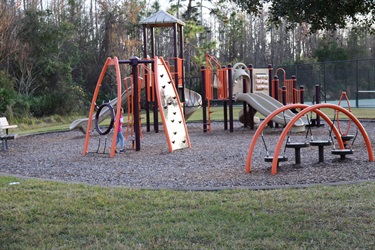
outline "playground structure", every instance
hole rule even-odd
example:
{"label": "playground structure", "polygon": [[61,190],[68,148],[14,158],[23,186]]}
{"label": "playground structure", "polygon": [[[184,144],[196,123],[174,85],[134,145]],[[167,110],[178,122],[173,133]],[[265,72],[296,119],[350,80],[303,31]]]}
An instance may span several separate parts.
{"label": "playground structure", "polygon": [[[83,154],[86,156],[91,132],[96,131],[101,135],[107,135],[114,125],[110,156],[113,157],[115,153],[116,140],[118,126],[116,122],[119,118],[118,114],[120,106],[127,104],[128,109],[126,133],[126,139],[131,138],[133,147],[138,151],[140,150],[141,127],[140,124],[140,96],[141,90],[145,89],[146,102],[145,106],[147,131],[150,131],[150,103],[153,104],[154,118],[154,131],[158,133],[158,112],[159,110],[164,128],[170,152],[179,148],[190,147],[190,142],[186,126],[185,120],[201,106],[202,99],[199,94],[184,87],[183,66],[183,41],[182,28],[185,24],[164,11],[160,11],[142,21],[144,36],[144,58],[148,58],[143,60],[134,57],[129,60],[121,60],[108,58],[103,68],[96,86],[91,105],[89,117],[76,120],[71,124],[70,129],[79,129],[86,134],[85,146]],[[174,33],[173,39],[174,51],[174,57],[168,62],[155,56],[154,27],[173,27]],[[103,103],[94,113],[99,90],[109,65],[115,65],[117,89],[117,97],[107,103]],[[127,77],[123,80],[126,86],[122,93],[121,82],[120,64],[128,64],[132,66],[132,77]],[[110,124],[104,132],[100,129],[99,124],[110,116],[111,118]],[[147,30],[150,30],[151,40],[151,57],[148,56],[147,50],[148,40]],[[114,107],[117,107],[116,118],[114,112]],[[145,65],[151,63],[151,68]],[[95,124],[95,130],[93,127],[93,121]],[[99,151],[100,140],[97,152]],[[174,124],[173,127],[170,122]]]}
{"label": "playground structure", "polygon": [[[326,114],[319,110],[322,108],[329,108],[342,113],[349,117],[350,120],[353,121],[361,133],[365,142],[368,153],[369,161],[374,162],[374,156],[369,136],[360,122],[351,112],[337,105],[325,103],[326,104],[317,104],[310,106],[302,104],[293,104],[287,105],[278,109],[265,119],[263,123],[259,126],[254,135],[248,150],[248,154],[246,162],[246,172],[250,174],[251,166],[252,156],[257,140],[267,124],[274,116],[289,109],[300,108],[302,109],[286,126],[280,136],[275,148],[274,154],[272,157],[266,156],[265,161],[272,161],[272,174],[276,174],[279,162],[288,160],[281,156],[279,156],[284,140],[292,126],[300,117],[309,112],[315,112],[325,120],[333,132],[338,143],[339,149],[334,148],[331,152],[344,158],[343,156],[353,153],[353,149],[346,149],[343,141],[346,139],[342,139],[347,135],[341,133]],[[315,146],[319,146],[319,161],[325,158],[321,155],[324,153],[322,149],[323,146],[327,146],[332,144],[332,141],[325,141],[327,142],[320,141],[314,144],[312,140],[309,145],[305,142],[292,144],[287,141],[284,146],[288,147],[288,142],[290,148],[295,148],[296,152],[296,164],[300,158],[299,156],[301,147],[306,147],[310,145]]]}
{"label": "playground structure", "polygon": [[[176,57],[172,58],[174,65],[155,56],[152,43],[152,57],[146,57],[147,34],[146,29],[150,27],[153,38],[153,26],[144,21],[144,54],[147,59],[141,60],[135,57],[128,60],[121,60],[108,58],[104,66],[96,87],[89,114],[90,119],[86,118],[73,122],[70,128],[79,128],[86,132],[86,137],[83,155],[87,154],[93,122],[99,134],[107,134],[114,125],[110,156],[113,157],[115,153],[115,145],[118,128],[115,120],[119,119],[119,107],[127,102],[128,110],[126,134],[126,138],[132,138],[133,149],[140,150],[140,139],[142,135],[140,120],[140,94],[143,89],[146,96],[146,125],[149,132],[149,103],[154,103],[154,130],[158,133],[158,110],[162,121],[170,153],[177,149],[191,147],[185,120],[202,105],[203,111],[203,132],[211,131],[211,101],[222,101],[224,105],[224,129],[227,129],[228,118],[227,114],[229,105],[229,116],[230,132],[233,132],[233,102],[243,102],[243,108],[239,114],[239,119],[245,126],[250,125],[252,130],[255,123],[260,123],[249,148],[245,171],[249,174],[253,150],[257,140],[266,126],[272,127],[282,125],[284,129],[279,139],[273,156],[267,155],[264,160],[272,163],[272,174],[276,174],[279,162],[288,160],[284,156],[280,156],[280,151],[288,131],[299,132],[305,131],[306,127],[312,126],[311,119],[305,114],[312,112],[326,121],[335,135],[339,149],[333,149],[332,153],[338,155],[343,159],[345,155],[352,154],[354,150],[346,148],[346,143],[355,137],[342,132],[339,123],[339,112],[345,113],[361,132],[366,144],[370,161],[374,160],[369,138],[360,122],[348,111],[336,105],[324,105],[318,104],[310,106],[304,104],[304,90],[303,86],[296,88],[296,78],[286,79],[286,72],[280,68],[274,72],[270,65],[264,69],[255,69],[242,63],[238,63],[233,66],[222,67],[216,58],[206,53],[206,67],[201,67],[202,89],[202,96],[191,90],[185,88],[183,74],[182,23],[176,22],[173,25],[175,33],[175,51]],[[111,64],[116,69],[117,97],[107,103],[102,104],[94,115],[98,92],[107,69]],[[333,144],[333,140],[321,141],[312,140],[307,143],[293,142],[287,141],[284,148],[295,148],[296,165],[301,162],[301,148],[315,146],[319,147],[319,163],[324,161],[324,147]],[[132,66],[132,76],[124,79],[125,89],[122,93],[121,85],[120,64],[128,64]],[[336,110],[336,115],[338,122],[338,129],[326,114],[318,109],[329,108]],[[105,132],[101,131],[99,123],[109,116],[111,117],[110,125]],[[177,57],[177,30],[180,31],[180,53]],[[152,18],[152,24],[165,26],[171,24],[157,23],[158,15]],[[261,124],[259,118],[255,116],[256,111],[265,116],[265,120]],[[279,72],[283,73],[284,80],[281,88],[278,76]],[[117,108],[116,115],[113,108]]]}
{"label": "playground structure", "polygon": [[[139,94],[141,85],[138,75],[138,65],[144,63],[152,63],[155,70],[154,76],[154,81],[149,82],[152,84],[144,84],[148,92],[151,88],[156,90],[156,98],[160,108],[160,114],[163,123],[170,152],[182,148],[190,147],[190,142],[179,98],[171,75],[164,60],[161,58],[156,57],[152,60],[140,60],[136,57],[129,60],[118,60],[115,56],[114,59],[108,58],[103,68],[97,83],[95,91],[92,99],[89,117],[95,117],[95,119],[88,119],[87,123],[85,144],[84,146],[83,155],[88,154],[88,147],[90,139],[92,123],[94,121],[97,132],[102,135],[108,134],[114,125],[110,155],[112,158],[115,154],[116,140],[119,123],[113,121],[118,121],[120,117],[120,108],[123,102],[122,97],[120,64],[132,64],[133,86],[127,88],[127,94],[131,93],[131,95],[123,99],[132,100],[131,104],[127,107],[131,109],[132,115],[132,119],[130,122],[134,128],[136,150],[140,150],[140,141],[141,133],[139,111]],[[113,106],[116,106],[116,114],[115,116],[111,103],[106,103],[102,104],[94,116],[94,110],[96,106],[96,102],[103,79],[109,66],[115,66],[117,85],[117,103]],[[103,133],[98,125],[99,117],[104,118],[99,114],[103,108],[107,108],[105,112],[111,116],[111,121],[109,126]]]}
{"label": "playground structure", "polygon": [[[239,120],[245,124],[248,120],[252,129],[257,120],[254,115],[257,110],[265,116],[265,120],[260,124],[251,142],[248,152],[245,172],[250,173],[251,161],[256,142],[266,126],[274,127],[272,121],[276,123],[277,128],[279,124],[284,126],[273,155],[269,155],[268,150],[265,144],[267,156],[263,159],[267,162],[272,162],[272,174],[276,174],[279,162],[289,160],[284,156],[280,156],[281,147],[285,144],[285,148],[294,148],[296,165],[301,163],[301,149],[311,146],[318,146],[319,162],[324,162],[324,146],[333,146],[331,153],[345,159],[346,155],[353,154],[353,148],[347,148],[349,140],[355,140],[356,135],[349,135],[350,123],[354,122],[364,139],[368,153],[369,161],[375,161],[369,137],[361,124],[356,117],[351,114],[350,103],[344,91],[341,96],[338,105],[328,104],[321,104],[319,99],[320,89],[316,88],[316,105],[310,106],[304,104],[304,86],[296,87],[296,77],[287,80],[285,71],[281,68],[277,69],[271,81],[272,67],[270,66],[266,69],[253,69],[251,65],[247,68],[244,64],[237,64],[233,67],[221,67],[216,58],[206,54],[206,68],[202,67],[202,76],[204,84],[203,91],[205,99],[203,107],[204,132],[210,131],[210,102],[214,100],[224,101],[224,126],[226,130],[227,116],[227,103],[229,103],[230,130],[232,133],[233,105],[232,99],[244,102],[244,106],[240,113]],[[326,121],[330,128],[330,140],[315,140],[312,135],[310,142],[291,142],[289,136],[284,144],[285,138],[289,132],[303,132],[307,126],[309,131],[314,126],[321,127],[320,116]],[[341,131],[339,113],[343,113],[349,117],[348,127],[346,132]],[[329,108],[335,110],[335,117],[333,121],[319,108]],[[349,109],[344,109],[339,105],[344,97]],[[282,72],[284,78],[283,84],[281,88],[278,73]],[[332,136],[333,131],[339,148],[335,146]],[[308,116],[308,112],[316,114],[316,119]],[[249,119],[241,119],[245,115],[249,115]],[[333,122],[337,120],[337,127]],[[206,108],[208,111],[206,116]]]}
{"label": "playground structure", "polygon": [[[203,109],[203,132],[211,132],[211,102],[216,101],[222,101],[224,110],[224,129],[228,129],[228,118],[227,114],[229,105],[229,120],[230,132],[233,132],[233,102],[243,102],[243,108],[239,114],[239,119],[245,126],[249,125],[253,129],[255,123],[259,123],[259,118],[254,115],[257,111],[266,117],[278,108],[287,104],[304,103],[304,89],[302,85],[298,90],[296,84],[296,78],[287,79],[284,70],[280,68],[275,71],[275,76],[272,78],[273,70],[271,65],[264,69],[254,69],[252,65],[247,66],[242,63],[236,63],[234,66],[222,67],[216,58],[212,55],[206,54],[206,67],[201,67],[202,75],[202,93],[204,100],[202,107]],[[279,124],[284,126],[295,116],[296,110],[287,110],[283,116],[275,116],[273,120],[277,128]],[[293,131],[301,131],[305,130],[305,126],[309,124],[305,116],[295,123]],[[284,73],[284,84],[280,88],[280,82],[277,75],[280,70]],[[273,128],[273,124],[270,120],[269,125]]]}
{"label": "playground structure", "polygon": [[[211,102],[217,100],[224,102],[224,128],[227,129],[228,118],[227,113],[229,105],[229,118],[230,132],[233,132],[233,105],[234,101],[243,101],[243,109],[240,113],[239,118],[247,127],[248,123],[253,130],[255,123],[260,123],[259,118],[254,116],[255,112],[258,111],[266,116],[281,105],[285,105],[289,103],[303,103],[303,88],[297,91],[295,78],[290,80],[286,79],[284,70],[284,86],[279,89],[277,76],[272,80],[272,67],[270,66],[266,69],[254,69],[251,65],[248,67],[242,63],[236,63],[234,66],[222,67],[216,58],[206,53],[206,68],[202,67],[202,97],[197,93],[185,88],[184,80],[183,53],[183,29],[184,23],[163,11],[159,11],[142,21],[144,38],[144,58],[148,58],[147,48],[148,44],[148,36],[151,36],[151,58],[155,58],[154,31],[155,27],[173,27],[173,41],[174,55],[168,64],[176,88],[181,101],[184,105],[184,115],[186,120],[196,110],[202,106],[203,110],[203,132],[211,131]],[[146,126],[148,133],[150,130],[150,103],[154,103],[153,107],[154,119],[154,131],[158,133],[158,105],[156,105],[153,90],[152,88],[147,88],[146,95],[147,101],[145,105]],[[81,121],[76,121],[71,124],[71,129],[78,128],[82,131],[86,131],[87,119],[81,119]],[[287,118],[279,119],[275,118],[276,126],[279,124],[285,125],[293,115],[289,110],[289,114]],[[106,118],[111,113],[104,109],[103,116],[99,116],[99,123]],[[300,121],[294,125],[302,131],[307,123]],[[149,85],[152,80],[152,76],[145,80]],[[123,94],[128,99],[130,95],[125,92]],[[114,100],[110,102],[112,106],[118,101]],[[124,97],[121,105],[126,102]],[[280,96],[283,102],[278,101]],[[185,96],[192,97],[190,100]],[[257,109],[253,108],[258,104]],[[270,122],[270,127],[274,124]]]}

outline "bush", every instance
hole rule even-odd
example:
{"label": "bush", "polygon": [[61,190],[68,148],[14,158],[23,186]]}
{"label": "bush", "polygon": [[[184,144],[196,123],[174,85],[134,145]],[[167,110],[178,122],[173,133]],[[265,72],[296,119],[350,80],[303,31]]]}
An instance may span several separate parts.
{"label": "bush", "polygon": [[34,97],[30,100],[30,110],[31,114],[35,117],[42,117],[54,115],[61,115],[63,116],[78,112],[78,113],[85,109],[84,104],[84,92],[78,87],[67,87],[67,88],[52,92],[48,95],[45,95]]}
{"label": "bush", "polygon": [[17,95],[16,99],[14,99],[13,109],[13,113],[16,119],[28,117],[30,116],[30,104],[28,100],[24,97],[19,95]]}
{"label": "bush", "polygon": [[7,110],[12,110],[12,106],[14,105],[17,94],[15,90],[14,89],[14,80],[4,71],[0,71],[0,115],[2,116],[6,115]]}

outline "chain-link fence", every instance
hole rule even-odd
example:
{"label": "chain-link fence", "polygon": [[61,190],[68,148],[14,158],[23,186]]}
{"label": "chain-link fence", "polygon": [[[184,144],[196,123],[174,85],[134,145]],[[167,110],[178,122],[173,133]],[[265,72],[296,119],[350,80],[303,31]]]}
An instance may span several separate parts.
{"label": "chain-link fence", "polygon": [[[287,80],[296,75],[297,83],[297,88],[302,85],[305,87],[304,97],[305,104],[312,104],[315,100],[316,85],[320,85],[320,90],[321,102],[328,102],[337,104],[342,92],[346,92],[352,107],[375,107],[375,59],[365,59],[361,60],[339,61],[292,65],[273,67],[272,75],[280,68],[285,70]],[[195,77],[191,77],[185,78],[185,87],[202,95],[202,79],[200,74]],[[280,86],[283,86],[284,78],[283,71],[278,70],[278,77],[280,81]],[[192,96],[184,96],[189,100],[195,102]]]}
{"label": "chain-link fence", "polygon": [[[305,88],[305,102],[313,102],[315,93],[315,86],[320,84],[321,90],[322,102],[328,102],[337,103],[343,91],[345,92],[350,100],[351,107],[375,107],[375,59],[366,59],[364,60],[338,61],[316,63],[274,67],[276,68],[273,69],[282,68],[286,71],[287,78],[290,79],[294,75],[297,79],[297,85],[303,85]],[[281,83],[283,79],[283,76],[279,76]]]}

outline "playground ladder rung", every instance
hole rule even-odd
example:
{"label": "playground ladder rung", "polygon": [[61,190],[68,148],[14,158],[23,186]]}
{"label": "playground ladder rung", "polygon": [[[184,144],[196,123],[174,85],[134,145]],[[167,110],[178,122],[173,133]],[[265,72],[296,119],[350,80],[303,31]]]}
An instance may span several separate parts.
{"label": "playground ladder rung", "polygon": [[[132,119],[128,119],[128,122],[132,122],[134,120]],[[144,119],[144,117],[143,116],[139,116],[139,119]]]}

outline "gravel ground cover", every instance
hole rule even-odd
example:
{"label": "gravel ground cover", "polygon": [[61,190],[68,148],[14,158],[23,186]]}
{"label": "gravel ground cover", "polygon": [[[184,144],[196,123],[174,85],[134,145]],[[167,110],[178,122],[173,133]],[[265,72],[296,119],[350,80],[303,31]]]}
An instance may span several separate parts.
{"label": "gravel ground cover", "polygon": [[[109,158],[109,147],[103,154],[105,137],[101,136],[101,148],[97,154],[99,136],[94,133],[91,137],[89,148],[89,153],[82,157],[85,135],[78,130],[23,136],[9,142],[10,149],[6,151],[0,150],[0,173],[3,174],[106,186],[123,186],[137,188],[149,188],[154,189],[165,188],[191,190],[208,190],[232,188],[267,188],[276,187],[363,181],[375,181],[375,163],[369,161],[368,153],[362,136],[359,131],[353,145],[354,154],[348,156],[343,161],[339,156],[331,154],[332,147],[325,147],[325,160],[322,164],[318,162],[318,147],[301,148],[301,164],[295,164],[294,149],[285,149],[285,155],[290,160],[280,163],[277,175],[271,175],[271,163],[265,162],[266,151],[265,144],[271,155],[283,128],[265,128],[264,134],[265,145],[260,137],[254,151],[251,167],[252,173],[245,173],[245,167],[247,152],[255,130],[243,127],[242,123],[234,123],[234,132],[225,131],[223,122],[217,122],[210,133],[203,133],[202,124],[198,123],[188,123],[188,129],[192,147],[188,149],[178,150],[170,153],[167,146],[165,135],[161,125],[159,132],[146,132],[144,127],[140,151],[132,150],[130,141],[126,141],[126,152]],[[329,128],[325,127],[313,127],[311,132],[315,139],[329,139]],[[375,130],[373,121],[362,121],[373,146],[375,141]],[[290,133],[290,140],[295,141],[304,141],[307,134],[303,133]],[[353,124],[349,130],[353,135],[357,132]],[[111,132],[107,139],[107,145],[111,145]]]}

